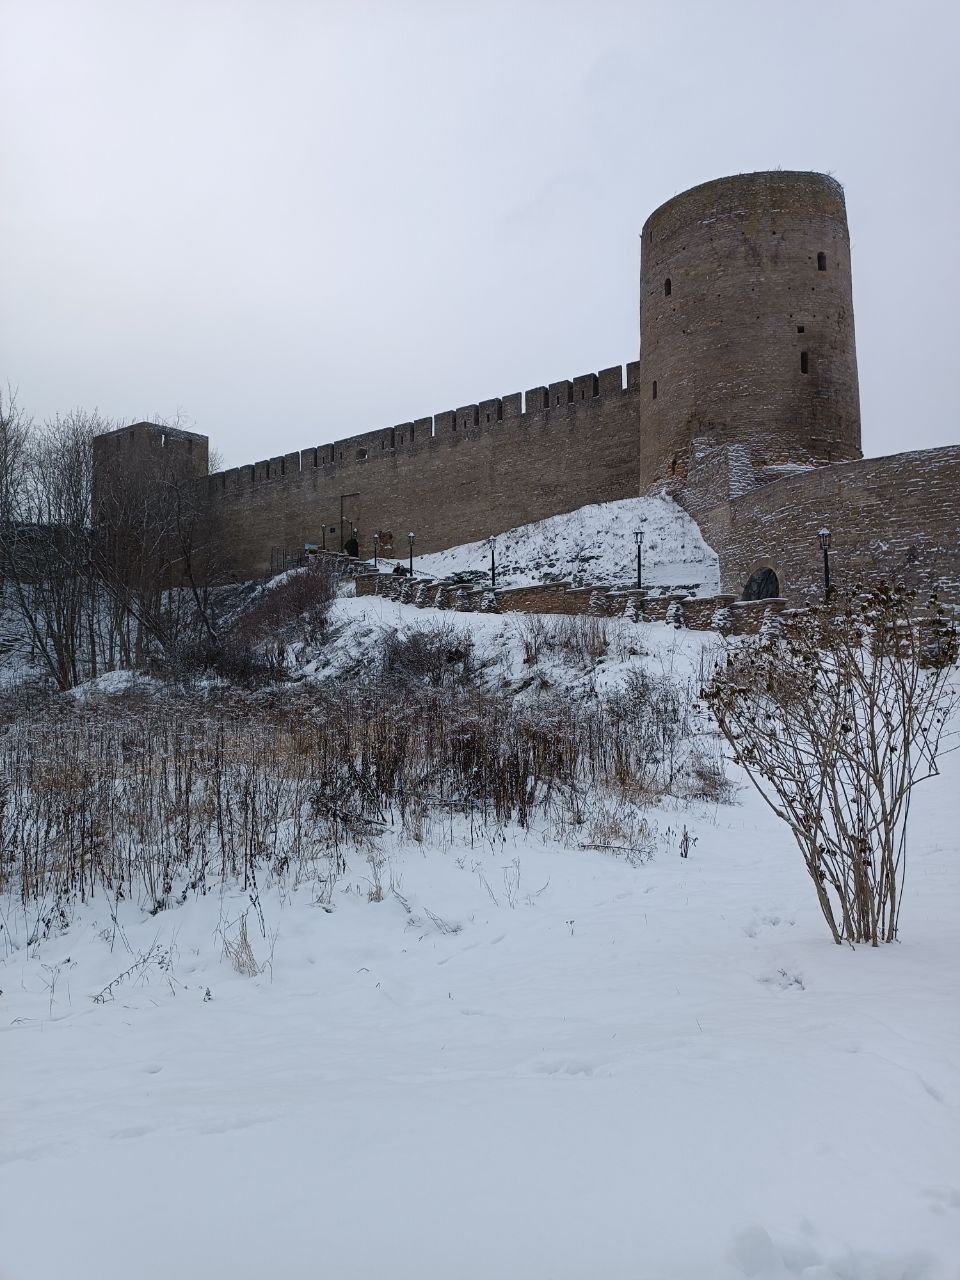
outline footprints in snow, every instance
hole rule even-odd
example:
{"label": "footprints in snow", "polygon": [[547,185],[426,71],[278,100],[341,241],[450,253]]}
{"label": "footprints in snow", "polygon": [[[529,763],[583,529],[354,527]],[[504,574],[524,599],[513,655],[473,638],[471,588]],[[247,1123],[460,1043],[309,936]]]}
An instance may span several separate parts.
{"label": "footprints in snow", "polygon": [[791,917],[785,917],[778,914],[760,914],[755,912],[752,920],[743,926],[743,931],[748,937],[755,938],[759,935],[762,929],[768,927],[777,927],[782,925],[795,926],[795,919]]}

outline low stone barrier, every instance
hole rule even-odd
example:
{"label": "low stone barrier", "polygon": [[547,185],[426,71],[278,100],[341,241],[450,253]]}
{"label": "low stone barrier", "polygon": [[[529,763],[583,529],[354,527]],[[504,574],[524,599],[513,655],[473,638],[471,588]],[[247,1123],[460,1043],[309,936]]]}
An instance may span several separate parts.
{"label": "low stone barrier", "polygon": [[566,581],[491,590],[489,586],[434,580],[426,576],[409,576],[367,570],[355,577],[357,596],[376,595],[422,607],[466,612],[514,612],[580,616],[588,615],[625,618],[629,620],[668,623],[677,627],[699,631],[714,630],[721,634],[754,635],[785,611],[786,601],[779,598],[745,601],[724,594],[708,597],[696,597],[681,593],[652,596],[641,590],[598,584],[574,588]]}
{"label": "low stone barrier", "polygon": [[565,605],[569,584],[562,582],[532,586],[498,589],[494,592],[502,612],[566,613],[570,610]]}

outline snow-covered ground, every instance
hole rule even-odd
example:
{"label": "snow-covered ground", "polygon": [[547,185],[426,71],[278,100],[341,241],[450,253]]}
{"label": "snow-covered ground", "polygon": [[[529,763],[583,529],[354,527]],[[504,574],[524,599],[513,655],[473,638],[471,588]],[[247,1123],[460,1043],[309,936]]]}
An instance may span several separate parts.
{"label": "snow-covered ground", "polygon": [[[691,1280],[955,1280],[960,1274],[960,868],[956,838],[960,754],[944,758],[944,776],[917,788],[901,944],[878,949],[833,947],[791,838],[745,785],[732,806],[666,804],[648,812],[653,857],[634,866],[608,850],[559,843],[548,826],[481,838],[455,820],[420,845],[387,833],[377,867],[357,853],[327,904],[312,885],[263,889],[259,912],[235,886],[153,916],[99,898],[78,909],[73,925],[28,948],[17,902],[4,900],[0,950],[0,1276],[7,1280],[331,1277]],[[382,625],[425,625],[426,613],[375,598],[340,602],[341,647],[373,642]],[[656,626],[632,628],[651,663],[695,667],[705,638]],[[260,976],[240,977],[223,952],[245,910]],[[461,615],[480,642],[506,645],[512,619]],[[678,855],[683,827],[696,839],[687,860]]]}
{"label": "snow-covered ground", "polygon": [[[694,520],[669,498],[641,497],[589,506],[519,527],[495,538],[498,586],[507,587],[562,580],[578,585],[598,583],[633,585],[636,581],[636,530],[644,532],[642,578],[646,587],[685,588],[696,594],[709,595],[719,592],[718,556],[707,546]],[[490,539],[415,558],[415,569],[438,578],[469,571],[488,573],[490,566]]]}

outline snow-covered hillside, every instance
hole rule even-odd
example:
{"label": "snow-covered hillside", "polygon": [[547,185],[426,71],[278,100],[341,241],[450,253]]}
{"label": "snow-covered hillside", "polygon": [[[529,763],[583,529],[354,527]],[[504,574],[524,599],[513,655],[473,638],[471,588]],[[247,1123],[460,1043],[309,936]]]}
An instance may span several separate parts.
{"label": "snow-covered hillside", "polygon": [[[636,530],[644,533],[642,575],[644,586],[686,589],[695,594],[709,595],[719,592],[719,568],[716,554],[707,546],[694,520],[668,497],[640,497],[589,506],[510,530],[495,539],[497,582],[502,588],[564,579],[578,585],[597,583],[633,585],[636,581]],[[486,540],[415,558],[416,570],[439,578],[470,571],[488,573],[490,566],[491,541]]]}
{"label": "snow-covered hillside", "polygon": [[[314,1279],[469,1280],[744,1280],[956,1280],[960,1246],[960,954],[956,939],[960,878],[956,833],[960,755],[945,757],[945,775],[917,789],[901,944],[877,949],[832,946],[792,839],[740,777],[732,806],[666,799],[646,811],[643,855],[624,857],[618,831],[589,828],[562,842],[552,821],[481,831],[466,815],[435,818],[418,840],[389,825],[375,848],[352,852],[334,890],[308,880],[248,888],[216,883],[158,915],[102,895],[78,907],[69,926],[52,900],[21,909],[14,895],[0,901],[0,1275],[6,1280]],[[583,698],[636,663],[682,678],[698,671],[707,636],[610,621],[615,643],[592,671],[578,674]],[[391,629],[429,626],[425,612],[375,597],[338,602],[332,670]],[[504,680],[523,671],[522,619],[462,614],[444,624],[469,630],[481,655],[502,655]],[[229,958],[245,913],[256,976],[243,976]]]}

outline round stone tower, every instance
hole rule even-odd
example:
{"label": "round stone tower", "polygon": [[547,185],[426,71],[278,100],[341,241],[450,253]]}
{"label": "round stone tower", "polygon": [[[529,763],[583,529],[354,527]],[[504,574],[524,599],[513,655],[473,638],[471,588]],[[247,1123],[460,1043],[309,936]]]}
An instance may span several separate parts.
{"label": "round stone tower", "polygon": [[702,506],[751,488],[794,468],[860,458],[860,413],[852,302],[849,239],[843,190],[834,179],[818,173],[773,171],[727,177],[700,185],[666,202],[645,221],[641,243],[641,460],[644,485],[688,492],[693,506]]}

